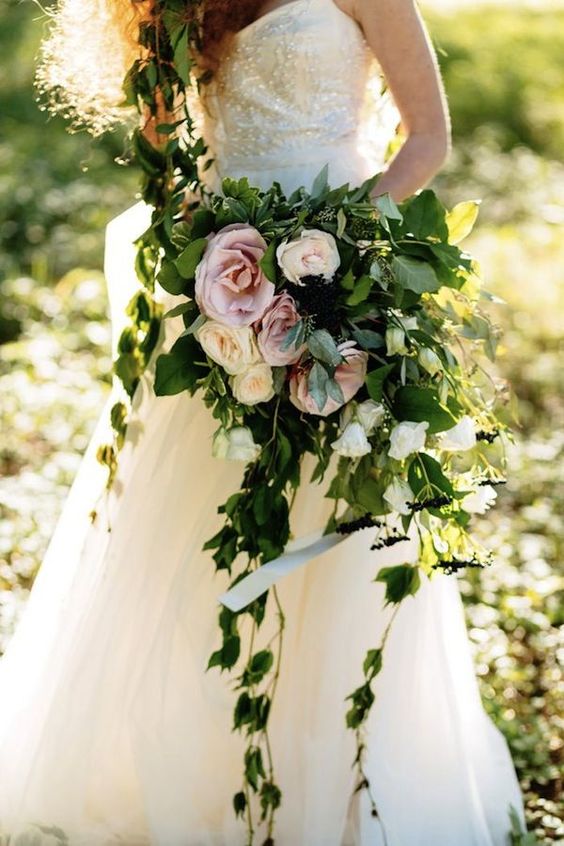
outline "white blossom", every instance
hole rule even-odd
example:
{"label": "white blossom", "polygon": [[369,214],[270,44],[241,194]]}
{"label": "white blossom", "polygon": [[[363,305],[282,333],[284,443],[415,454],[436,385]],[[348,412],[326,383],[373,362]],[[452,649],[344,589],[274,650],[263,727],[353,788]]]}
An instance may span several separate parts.
{"label": "white blossom", "polygon": [[386,330],[385,337],[387,355],[392,356],[398,354],[405,355],[408,351],[406,344],[406,338],[404,330],[399,327],[391,327]]}
{"label": "white blossom", "polygon": [[426,432],[429,426],[427,421],[419,422],[403,421],[396,425],[392,430],[390,436],[391,445],[388,451],[389,456],[396,459],[401,460],[405,458],[412,453],[417,452],[424,448],[426,439]]}
{"label": "white blossom", "polygon": [[462,452],[472,449],[476,444],[476,429],[474,421],[468,415],[464,415],[455,426],[439,434],[439,445],[442,450],[456,452]]}
{"label": "white blossom", "polygon": [[390,506],[394,511],[402,515],[410,515],[411,511],[408,504],[414,500],[414,495],[409,485],[405,482],[399,479],[395,478],[386,489],[383,494],[383,498]]}
{"label": "white blossom", "polygon": [[333,450],[343,457],[354,458],[363,456],[370,453],[372,448],[369,442],[364,428],[360,422],[352,421],[346,425],[346,427],[340,437],[331,445]]}
{"label": "white blossom", "polygon": [[466,495],[461,501],[462,508],[469,513],[478,514],[485,514],[488,509],[494,504],[497,498],[497,491],[490,485],[481,485],[474,491]]}
{"label": "white blossom", "polygon": [[424,347],[419,350],[418,359],[420,364],[432,377],[443,370],[443,366],[440,358],[433,350],[427,347]]}
{"label": "white blossom", "polygon": [[223,428],[218,431],[214,437],[212,451],[214,457],[249,462],[256,460],[261,451],[261,447],[254,442],[253,436],[251,430],[247,427],[237,426],[227,430]]}

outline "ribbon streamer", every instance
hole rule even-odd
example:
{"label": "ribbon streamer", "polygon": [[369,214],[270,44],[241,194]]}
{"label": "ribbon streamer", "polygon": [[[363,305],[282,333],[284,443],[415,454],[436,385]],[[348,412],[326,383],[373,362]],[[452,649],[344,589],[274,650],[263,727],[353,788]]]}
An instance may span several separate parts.
{"label": "ribbon streamer", "polygon": [[226,592],[218,597],[218,601],[234,612],[240,611],[285,576],[314,558],[333,548],[345,539],[347,535],[332,533],[325,536],[320,530],[304,537],[289,543],[284,554],[276,559],[265,564],[252,572]]}

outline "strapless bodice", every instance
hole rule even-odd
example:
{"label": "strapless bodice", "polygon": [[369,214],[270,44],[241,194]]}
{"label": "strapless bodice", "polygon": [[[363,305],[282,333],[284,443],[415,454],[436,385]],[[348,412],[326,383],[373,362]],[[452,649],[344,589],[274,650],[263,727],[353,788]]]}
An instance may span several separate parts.
{"label": "strapless bodice", "polygon": [[307,182],[325,163],[329,164],[331,182],[357,181],[380,169],[388,138],[372,136],[372,155],[362,151],[362,132],[369,84],[380,83],[376,61],[358,24],[331,0],[292,0],[260,17],[237,33],[204,96],[205,113],[203,131],[216,162],[206,180],[215,188],[222,177],[248,175],[254,183],[266,187],[276,178],[287,191]]}

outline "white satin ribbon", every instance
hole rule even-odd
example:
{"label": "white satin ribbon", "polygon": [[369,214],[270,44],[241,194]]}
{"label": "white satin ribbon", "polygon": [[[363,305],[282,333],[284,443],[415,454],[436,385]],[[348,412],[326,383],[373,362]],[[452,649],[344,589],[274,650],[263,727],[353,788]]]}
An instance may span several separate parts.
{"label": "white satin ribbon", "polygon": [[311,534],[289,543],[284,554],[276,559],[265,564],[252,572],[226,592],[218,597],[218,601],[234,612],[240,611],[271,587],[283,577],[314,558],[333,548],[345,539],[347,535],[334,533],[325,535],[320,531]]}

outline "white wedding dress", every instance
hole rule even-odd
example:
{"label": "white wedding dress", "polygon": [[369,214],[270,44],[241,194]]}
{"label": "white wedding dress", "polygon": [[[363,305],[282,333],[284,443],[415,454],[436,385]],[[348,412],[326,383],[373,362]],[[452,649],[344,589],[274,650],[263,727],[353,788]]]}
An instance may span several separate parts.
{"label": "white wedding dress", "polygon": [[[211,436],[216,426],[199,396],[154,397],[150,367],[134,398],[134,410],[113,492],[104,499],[105,473],[95,460],[96,446],[107,438],[108,403],[79,471],[21,621],[0,667],[0,844],[57,844],[56,834],[40,834],[37,826],[59,826],[74,846],[236,846],[245,842],[244,826],[234,816],[230,800],[241,784],[243,739],[230,731],[235,693],[226,675],[205,670],[209,654],[218,647],[217,598],[227,585],[201,544],[222,525],[216,507],[238,488],[243,466],[211,457]],[[364,793],[352,800],[354,737],[345,727],[346,695],[360,683],[364,651],[377,645],[390,612],[383,609],[383,585],[372,582],[380,566],[407,558],[401,544],[386,552],[370,552],[371,532],[362,531],[287,577],[278,586],[287,621],[282,673],[270,721],[277,780],[284,794],[275,834],[276,846],[503,846],[508,843],[510,804],[522,813],[519,788],[505,741],[481,707],[455,578],[439,575],[403,603],[386,647],[384,669],[376,684],[377,700],[369,721],[367,769],[383,826],[372,816]],[[221,175],[248,175],[252,183],[266,187],[276,178],[287,191],[310,181],[326,162],[332,185],[357,184],[383,165],[385,111],[362,117],[364,94],[374,63],[358,26],[329,0],[294,0],[242,29],[211,90],[205,130],[216,156],[216,167],[205,176],[217,189]],[[146,225],[149,210],[139,203],[108,226],[107,273],[114,324],[118,332],[124,306],[135,287],[132,240]],[[324,526],[328,506],[321,487],[305,484],[296,500],[293,529],[297,537]],[[177,319],[167,320],[165,347],[181,329]],[[374,132],[370,160],[360,132]]]}

